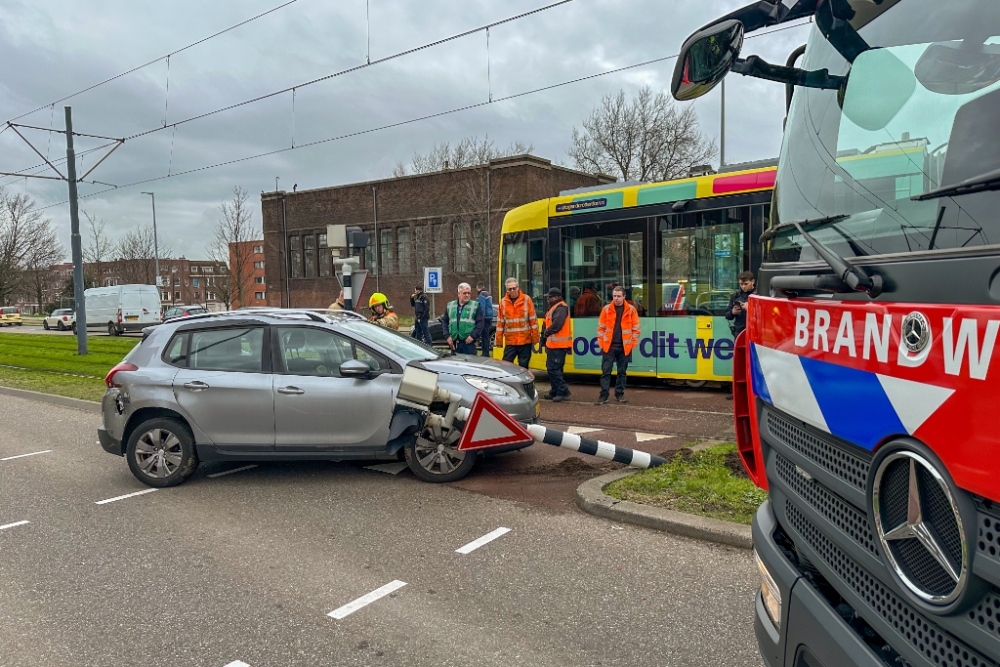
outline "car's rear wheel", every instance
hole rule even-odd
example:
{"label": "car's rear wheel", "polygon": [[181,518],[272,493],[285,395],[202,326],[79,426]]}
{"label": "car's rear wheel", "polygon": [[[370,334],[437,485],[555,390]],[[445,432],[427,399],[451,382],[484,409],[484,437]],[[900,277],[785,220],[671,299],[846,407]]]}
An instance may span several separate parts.
{"label": "car's rear wheel", "polygon": [[48,320],[43,320],[43,329],[47,331],[50,330],[50,327],[47,321]]}
{"label": "car's rear wheel", "polygon": [[181,483],[193,474],[198,465],[198,459],[192,436],[186,425],[179,420],[170,418],[155,418],[144,422],[135,429],[129,439],[126,451],[128,464],[135,477],[145,484],[160,488],[173,486]]}
{"label": "car's rear wheel", "polygon": [[477,451],[460,451],[455,448],[457,437],[450,444],[439,444],[421,437],[416,438],[404,448],[405,459],[411,471],[421,480],[436,483],[444,483],[456,481],[463,478],[471,471],[477,457]]}
{"label": "car's rear wheel", "polygon": [[72,326],[72,331],[75,336],[77,333],[77,327],[75,321]]}
{"label": "car's rear wheel", "polygon": [[67,327],[63,324],[62,320],[57,321],[57,329],[60,331],[65,331]]}
{"label": "car's rear wheel", "polygon": [[114,323],[109,322],[107,326],[108,334],[110,336],[118,336],[118,330]]}

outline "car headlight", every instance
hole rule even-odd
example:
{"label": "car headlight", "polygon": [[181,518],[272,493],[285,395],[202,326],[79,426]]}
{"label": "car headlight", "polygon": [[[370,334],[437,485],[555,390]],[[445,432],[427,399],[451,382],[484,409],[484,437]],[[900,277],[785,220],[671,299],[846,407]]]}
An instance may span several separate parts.
{"label": "car headlight", "polygon": [[761,580],[761,594],[765,609],[776,630],[780,630],[781,608],[781,594],[773,578],[754,549],[755,560],[760,572]]}
{"label": "car headlight", "polygon": [[517,398],[518,394],[515,389],[506,384],[493,380],[476,376],[463,376],[468,383],[477,389],[491,395],[504,396],[512,398]]}

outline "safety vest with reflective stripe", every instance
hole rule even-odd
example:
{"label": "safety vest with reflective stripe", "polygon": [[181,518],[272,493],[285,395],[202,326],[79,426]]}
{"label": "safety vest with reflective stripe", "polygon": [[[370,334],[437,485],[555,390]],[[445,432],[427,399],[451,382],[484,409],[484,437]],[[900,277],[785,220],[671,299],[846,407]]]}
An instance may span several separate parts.
{"label": "safety vest with reflective stripe", "polygon": [[[635,307],[625,302],[624,306],[621,326],[623,347],[626,355],[631,353],[640,338],[640,325],[638,313]],[[608,353],[611,345],[616,319],[615,304],[612,302],[603,308],[600,315],[597,335],[602,352]]]}
{"label": "safety vest with reflective stripe", "polygon": [[472,300],[466,303],[462,310],[461,317],[459,317],[458,306],[458,300],[447,303],[447,312],[449,320],[449,334],[454,340],[464,342],[466,338],[472,334],[475,328],[475,317],[478,306],[478,301]]}
{"label": "safety vest with reflective stripe", "polygon": [[561,348],[571,348],[573,341],[571,330],[571,321],[569,314],[568,306],[564,301],[560,301],[550,308],[547,312],[545,319],[545,329],[552,327],[552,316],[556,309],[564,306],[567,310],[567,316],[561,329],[553,335],[549,336],[546,340],[546,348],[558,349]]}
{"label": "safety vest with reflective stripe", "polygon": [[539,340],[539,334],[536,311],[532,300],[525,292],[520,292],[516,301],[512,302],[508,295],[501,299],[498,307],[495,346],[512,345],[537,344]]}

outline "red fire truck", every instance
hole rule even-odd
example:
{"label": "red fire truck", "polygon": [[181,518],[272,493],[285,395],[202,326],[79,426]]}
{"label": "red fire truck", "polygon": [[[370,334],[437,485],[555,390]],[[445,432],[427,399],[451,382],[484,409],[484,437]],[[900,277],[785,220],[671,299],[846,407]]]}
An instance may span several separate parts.
{"label": "red fire truck", "polygon": [[[770,492],[753,523],[755,555],[763,583],[756,600],[755,633],[766,665],[996,667],[1000,662],[1000,366],[996,361],[1000,328],[1000,5],[992,0],[760,0],[703,28],[684,43],[673,78],[673,96],[684,101],[703,95],[731,71],[787,84],[789,105],[769,227],[762,237],[765,258],[734,362],[736,424],[740,455],[753,481]],[[782,65],[741,54],[744,33],[812,16],[809,41]]]}

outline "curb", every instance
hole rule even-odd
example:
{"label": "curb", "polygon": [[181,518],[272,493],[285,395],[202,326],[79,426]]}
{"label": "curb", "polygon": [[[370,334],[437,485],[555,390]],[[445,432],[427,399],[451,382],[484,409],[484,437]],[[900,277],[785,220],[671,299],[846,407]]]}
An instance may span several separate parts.
{"label": "curb", "polygon": [[29,400],[33,400],[63,407],[67,407],[100,414],[102,409],[101,403],[90,401],[26,390],[17,389],[0,386],[0,395],[7,395]]}
{"label": "curb", "polygon": [[576,504],[583,511],[601,517],[698,539],[746,549],[753,548],[751,527],[726,521],[616,499],[604,493],[603,489],[612,483],[638,471],[626,469],[610,473],[585,482],[578,487],[576,495]]}

